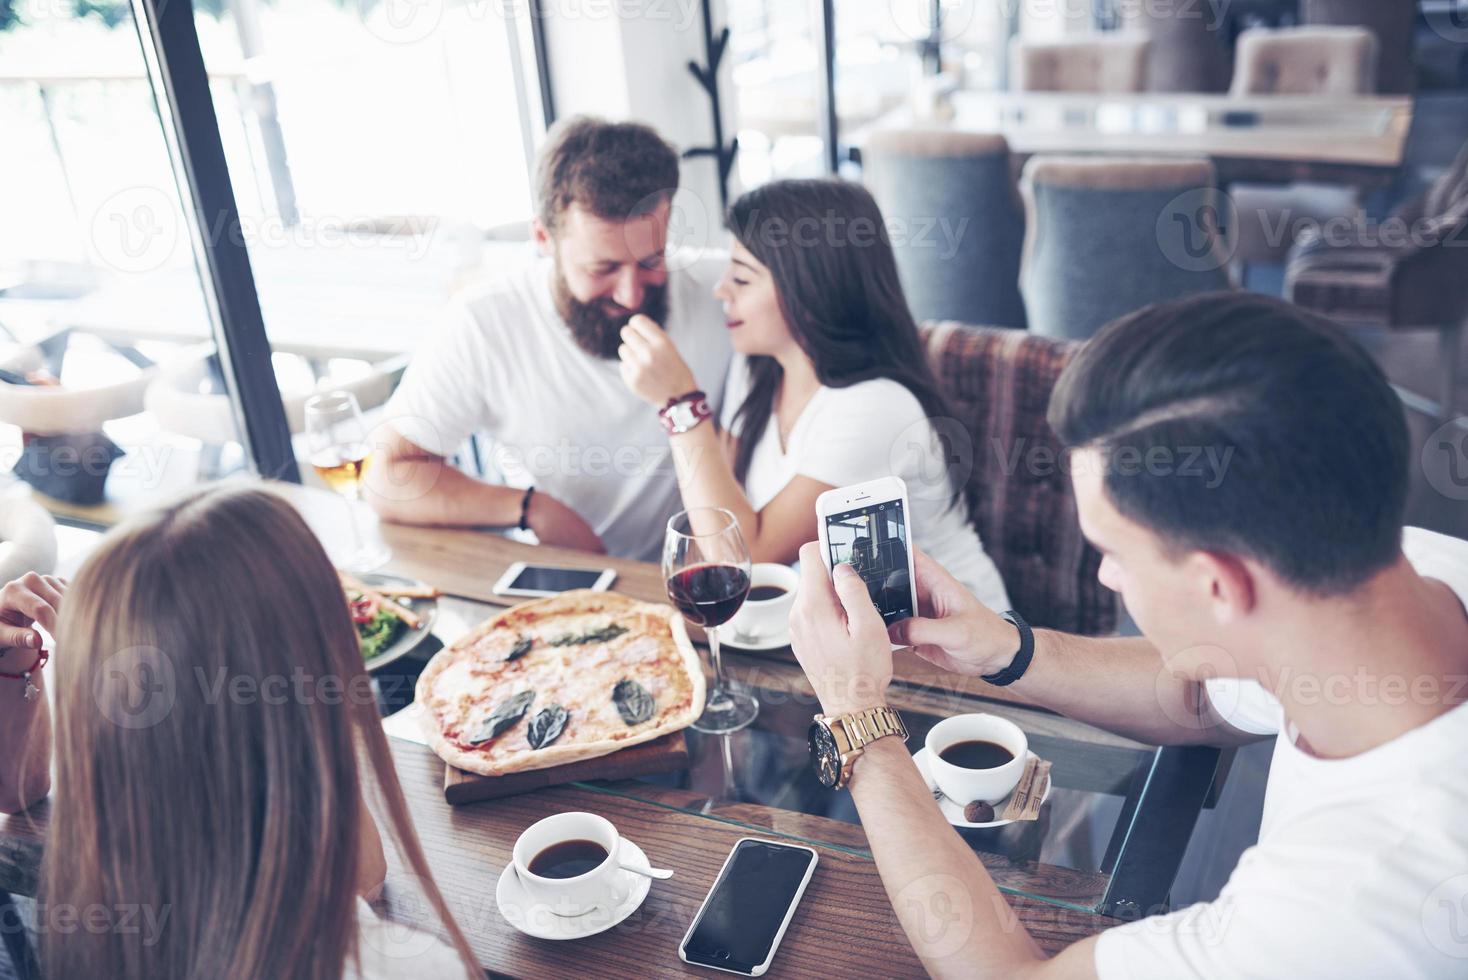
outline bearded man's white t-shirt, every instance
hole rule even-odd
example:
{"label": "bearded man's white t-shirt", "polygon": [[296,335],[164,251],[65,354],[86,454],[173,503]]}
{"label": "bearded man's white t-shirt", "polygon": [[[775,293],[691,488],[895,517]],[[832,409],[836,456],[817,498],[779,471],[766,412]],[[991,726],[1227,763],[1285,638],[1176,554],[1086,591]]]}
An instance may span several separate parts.
{"label": "bearded man's white t-shirt", "polygon": [[[596,531],[612,556],[658,561],[667,520],[682,507],[668,441],[654,408],[630,392],[621,378],[617,358],[601,359],[581,349],[556,308],[551,287],[553,262],[545,257],[456,298],[448,320],[413,360],[384,412],[403,436],[429,452],[450,456],[474,432],[489,435],[491,463],[510,487],[534,486],[572,508]],[[724,253],[710,253],[696,259],[670,255],[665,329],[717,411],[731,352],[724,314],[711,293],[728,264]]]}
{"label": "bearded man's white t-shirt", "polygon": [[[1301,750],[1277,700],[1253,680],[1208,681],[1208,695],[1218,713],[1240,731],[1277,735],[1258,843],[1245,852],[1217,900],[1108,930],[1097,940],[1095,966],[1101,980],[1166,980],[1246,978],[1371,978],[1457,980],[1468,977],[1468,764],[1468,703],[1459,705],[1420,727],[1370,751],[1345,759],[1321,759]],[[1403,541],[1404,553],[1420,575],[1446,583],[1468,609],[1468,541],[1409,527]],[[1428,678],[1372,678],[1369,664],[1344,666],[1354,696],[1460,698],[1468,694],[1464,677],[1433,685]]]}

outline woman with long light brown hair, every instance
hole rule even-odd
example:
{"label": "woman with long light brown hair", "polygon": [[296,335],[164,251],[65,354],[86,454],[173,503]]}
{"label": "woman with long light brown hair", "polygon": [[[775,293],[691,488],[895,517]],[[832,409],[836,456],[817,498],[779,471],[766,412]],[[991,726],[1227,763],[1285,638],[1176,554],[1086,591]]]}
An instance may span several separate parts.
{"label": "woman with long light brown hair", "polygon": [[[212,488],[146,514],[109,533],[63,593],[53,579],[1,594],[22,600],[3,613],[5,644],[60,603],[54,670],[56,785],[38,903],[42,969],[48,977],[183,978],[257,980],[479,975],[471,953],[432,878],[406,809],[335,570],[302,519],[285,500],[257,488]],[[386,875],[382,843],[364,800],[369,791],[388,821],[398,853],[436,914],[449,944],[378,921],[362,899],[375,893]],[[16,769],[36,762],[36,751],[6,753],[0,777],[6,804],[23,805],[46,793],[46,779]],[[47,909],[109,910],[114,919],[130,908],[133,928],[63,929],[48,921]],[[43,697],[32,701],[28,746],[49,735]],[[18,693],[5,689],[0,700],[22,702]]]}

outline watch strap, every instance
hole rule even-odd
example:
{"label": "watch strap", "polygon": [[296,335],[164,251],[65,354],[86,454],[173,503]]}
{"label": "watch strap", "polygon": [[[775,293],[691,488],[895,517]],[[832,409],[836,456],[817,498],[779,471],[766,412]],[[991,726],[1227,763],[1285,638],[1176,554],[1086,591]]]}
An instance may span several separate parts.
{"label": "watch strap", "polygon": [[1010,610],[1003,614],[1004,618],[1016,627],[1019,633],[1020,641],[1019,649],[1010,664],[1001,671],[987,675],[982,675],[981,679],[994,686],[1007,686],[1013,684],[1023,676],[1032,662],[1034,651],[1034,640],[1032,628],[1017,612]]}
{"label": "watch strap", "polygon": [[891,735],[899,735],[905,743],[908,738],[908,732],[900,715],[896,710],[886,706],[878,706],[842,716],[838,719],[844,730],[853,749],[860,749],[880,738]]}
{"label": "watch strap", "polygon": [[658,412],[658,416],[667,433],[675,435],[687,432],[712,416],[712,410],[705,392],[696,390],[670,399],[663,409]]}

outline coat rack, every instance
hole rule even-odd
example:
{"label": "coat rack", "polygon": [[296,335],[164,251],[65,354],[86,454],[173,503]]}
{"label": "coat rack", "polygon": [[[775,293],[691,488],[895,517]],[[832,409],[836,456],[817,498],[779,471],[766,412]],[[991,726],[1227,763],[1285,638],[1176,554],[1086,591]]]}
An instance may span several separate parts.
{"label": "coat rack", "polygon": [[705,66],[691,60],[687,64],[688,69],[709,97],[711,104],[713,142],[711,146],[693,147],[684,151],[683,158],[711,157],[716,161],[721,210],[726,210],[728,205],[728,177],[738,150],[737,135],[725,146],[724,138],[722,108],[718,85],[718,74],[730,34],[727,25],[715,37],[711,17],[711,0],[702,0],[702,22],[706,60]]}

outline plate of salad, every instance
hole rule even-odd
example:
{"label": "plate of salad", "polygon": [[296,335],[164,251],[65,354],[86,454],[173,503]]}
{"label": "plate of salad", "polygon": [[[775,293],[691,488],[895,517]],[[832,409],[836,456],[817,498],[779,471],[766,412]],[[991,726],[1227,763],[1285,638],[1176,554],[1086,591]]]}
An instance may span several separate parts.
{"label": "plate of salad", "polygon": [[411,651],[430,633],[437,614],[437,598],[440,593],[432,587],[405,577],[379,573],[356,576],[342,573],[341,577],[346,600],[357,632],[366,670],[372,671],[391,663]]}

